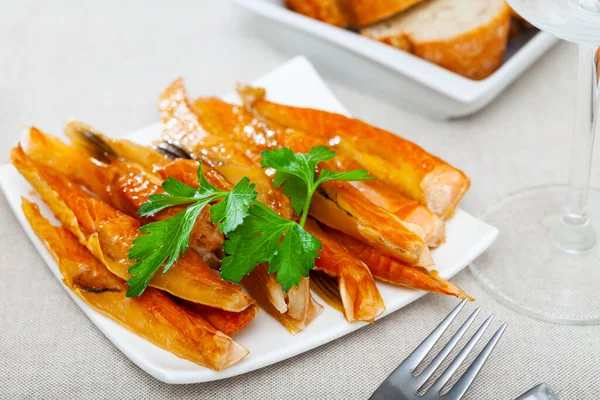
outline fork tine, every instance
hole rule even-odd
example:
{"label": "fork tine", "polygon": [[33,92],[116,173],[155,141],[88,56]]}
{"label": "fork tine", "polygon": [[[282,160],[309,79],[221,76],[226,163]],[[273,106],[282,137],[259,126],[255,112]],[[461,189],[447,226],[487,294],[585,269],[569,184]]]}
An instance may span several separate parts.
{"label": "fork tine", "polygon": [[468,389],[476,377],[499,340],[506,328],[507,323],[503,323],[484,348],[458,381],[457,382],[448,393],[449,397],[453,399],[460,399]]}
{"label": "fork tine", "polygon": [[460,352],[454,360],[431,387],[427,392],[435,391],[439,393],[443,387],[456,371],[473,348],[477,343],[493,319],[494,315],[492,314],[486,319]]}
{"label": "fork tine", "polygon": [[452,312],[445,318],[423,342],[417,347],[399,367],[410,367],[411,373],[431,350],[451,323],[462,309],[468,300],[464,299],[460,304],[456,306]]}
{"label": "fork tine", "polygon": [[417,377],[418,384],[421,385],[426,382],[454,348],[469,328],[477,316],[481,308],[482,307],[477,307],[450,340],[423,371]]}

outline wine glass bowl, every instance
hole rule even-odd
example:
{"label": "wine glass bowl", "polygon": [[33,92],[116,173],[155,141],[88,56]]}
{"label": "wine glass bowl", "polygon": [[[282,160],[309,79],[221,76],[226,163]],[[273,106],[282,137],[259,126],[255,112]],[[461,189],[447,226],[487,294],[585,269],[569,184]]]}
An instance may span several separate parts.
{"label": "wine glass bowl", "polygon": [[600,95],[600,0],[507,0],[517,13],[535,26],[565,40],[576,42],[579,46],[576,113],[569,179],[569,184],[529,188],[503,198],[484,213],[483,219],[499,228],[500,237],[490,249],[471,266],[472,273],[484,288],[498,301],[523,314],[551,322],[567,324],[600,324],[600,246],[597,241],[600,230],[600,192],[589,187],[595,134],[599,131]]}
{"label": "wine glass bowl", "polygon": [[529,22],[540,29],[548,32],[562,39],[578,43],[583,43],[600,46],[600,0],[507,0],[511,7],[521,16]]}

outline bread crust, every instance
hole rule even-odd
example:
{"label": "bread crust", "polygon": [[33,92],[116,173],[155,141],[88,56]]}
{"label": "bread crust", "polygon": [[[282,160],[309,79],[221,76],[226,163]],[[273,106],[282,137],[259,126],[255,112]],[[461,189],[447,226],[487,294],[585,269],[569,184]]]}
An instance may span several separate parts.
{"label": "bread crust", "polygon": [[339,27],[345,27],[349,25],[351,19],[349,14],[342,5],[339,0],[285,0],[286,6],[293,11],[297,12],[311,18]]}
{"label": "bread crust", "polygon": [[485,79],[498,69],[502,62],[507,45],[512,12],[508,5],[504,4],[499,13],[488,23],[467,32],[445,40],[420,42],[412,37],[409,33],[402,33],[394,35],[375,37],[368,29],[362,30],[361,34],[408,52],[470,79],[477,80]]}
{"label": "bread crust", "polygon": [[424,0],[347,0],[349,3],[349,9],[352,10],[353,24],[360,27],[375,23],[399,13],[423,1]]}
{"label": "bread crust", "polygon": [[290,9],[311,18],[339,27],[362,27],[380,21],[405,10],[414,5],[425,0],[285,0],[286,6]]}

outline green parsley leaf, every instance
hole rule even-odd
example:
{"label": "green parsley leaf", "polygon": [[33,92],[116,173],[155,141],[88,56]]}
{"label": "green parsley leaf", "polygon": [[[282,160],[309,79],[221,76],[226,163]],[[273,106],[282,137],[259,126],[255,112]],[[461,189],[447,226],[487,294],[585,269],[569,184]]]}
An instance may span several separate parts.
{"label": "green parsley leaf", "polygon": [[211,185],[204,176],[201,165],[198,170],[199,187],[196,189],[170,177],[162,184],[165,193],[149,196],[149,201],[143,204],[138,213],[143,216],[150,216],[168,207],[184,204],[190,204],[186,209],[171,217],[161,221],[149,223],[140,228],[142,235],[133,240],[129,253],[129,258],[137,260],[135,264],[130,267],[129,272],[132,276],[127,282],[129,286],[127,296],[141,296],[151,279],[162,266],[164,275],[180,256],[184,256],[189,246],[190,236],[198,216],[204,207],[216,201],[222,200],[211,207],[211,218],[223,232],[227,233],[239,226],[248,214],[248,210],[257,195],[253,184],[246,178],[242,179],[230,192],[220,190]]}
{"label": "green parsley leaf", "polygon": [[203,165],[201,161],[199,167],[197,171],[198,183],[198,187],[197,192],[205,194],[226,194],[227,192],[218,189],[211,185],[206,178],[203,173]]}
{"label": "green parsley leaf", "polygon": [[147,234],[139,236],[133,240],[129,253],[129,258],[138,260],[127,271],[132,275],[127,281],[128,288],[127,297],[139,296],[144,292],[149,282],[162,265],[164,275],[180,256],[185,254],[189,246],[189,238],[195,222],[200,212],[212,200],[208,198],[194,204],[172,217],[162,221],[150,223],[141,227],[140,231]]}
{"label": "green parsley leaf", "polygon": [[295,153],[289,148],[285,148],[268,150],[262,152],[262,158],[261,163],[263,167],[270,167],[274,169],[278,172],[284,172],[288,174],[296,176],[301,179],[306,183],[312,183],[314,180],[316,165],[322,161],[327,161],[335,157],[335,152],[325,146],[317,146],[310,149],[307,154]]}
{"label": "green parsley leaf", "polygon": [[315,178],[316,168],[319,162],[328,161],[334,158],[336,153],[327,146],[314,146],[306,154],[295,153],[289,148],[267,150],[262,152],[262,166],[272,168],[276,171],[274,181],[275,186],[283,186],[284,193],[290,198],[291,204],[296,214],[301,216],[300,225],[304,225],[314,192],[321,183],[334,180],[369,180],[373,179],[363,170],[344,172],[336,172],[324,169],[321,172],[318,179]]}
{"label": "green parsley leaf", "polygon": [[269,263],[269,272],[277,274],[277,282],[281,283],[283,290],[287,292],[293,287],[300,283],[300,277],[308,277],[309,271],[313,269],[315,264],[315,259],[319,257],[318,250],[322,249],[321,243],[314,236],[307,232],[299,224],[295,223],[286,232],[284,237],[280,244],[276,253]]}
{"label": "green parsley leaf", "polygon": [[[199,191],[193,187],[186,184],[172,177],[167,177],[167,180],[163,182],[162,187],[165,192],[166,193],[174,197],[183,197],[194,198],[200,195]],[[208,195],[218,192],[215,190],[208,190],[206,194]]]}
{"label": "green parsley leaf", "polygon": [[148,202],[143,203],[138,213],[140,216],[150,216],[166,208],[177,205],[188,204],[216,193],[217,192],[210,191],[202,195],[198,190],[178,180],[171,177],[168,177],[166,181],[161,185],[165,193],[149,195]]}
{"label": "green parsley leaf", "polygon": [[356,181],[375,180],[375,178],[369,176],[368,172],[364,170],[357,170],[345,172],[336,172],[325,169],[321,169],[319,177],[315,183],[316,187],[317,186],[324,182],[329,181],[337,180],[352,181]]}
{"label": "green parsley leaf", "polygon": [[255,202],[250,209],[250,213],[244,220],[243,224],[228,234],[229,239],[225,243],[224,250],[228,255],[222,260],[221,275],[223,279],[238,282],[253,270],[256,265],[265,262],[269,262],[269,272],[277,274],[277,282],[281,283],[283,290],[287,292],[292,287],[298,285],[302,276],[307,277],[310,269],[314,268],[314,259],[318,257],[318,252],[321,248],[320,242],[306,231],[296,222],[284,219],[272,210],[261,203]]}
{"label": "green parsley leaf", "polygon": [[281,171],[277,171],[274,177],[274,183],[277,188],[283,184],[283,189],[284,193],[290,200],[291,205],[297,215],[300,215],[305,204],[308,191],[305,183],[301,178]]}
{"label": "green parsley leaf", "polygon": [[224,234],[228,234],[240,225],[249,212],[248,210],[257,195],[254,184],[252,184],[248,178],[245,177],[237,183],[232,190],[224,197],[222,201],[216,204],[211,207],[211,219],[214,223],[219,224],[219,228]]}

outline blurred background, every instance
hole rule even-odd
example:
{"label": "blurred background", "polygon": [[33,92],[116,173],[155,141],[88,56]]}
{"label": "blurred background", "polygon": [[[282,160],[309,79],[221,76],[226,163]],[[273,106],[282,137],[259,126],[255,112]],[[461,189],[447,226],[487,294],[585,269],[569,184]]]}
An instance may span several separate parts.
{"label": "blurred background", "polygon": [[[267,41],[256,25],[261,21],[231,1],[203,0],[199,1],[181,0],[170,2],[132,0],[125,2],[110,0],[99,2],[67,0],[48,2],[25,0],[17,2],[4,2],[4,11],[0,16],[0,132],[0,162],[8,161],[8,149],[15,144],[15,133],[32,124],[54,135],[60,135],[63,120],[71,116],[87,122],[108,134],[120,136],[157,121],[157,98],[162,88],[176,77],[184,76],[189,92],[196,95],[224,94],[232,89],[235,81],[251,81],[290,58],[291,53]],[[574,99],[576,47],[560,42],[520,77],[489,106],[472,116],[453,121],[434,121],[410,112],[370,94],[362,93],[325,75],[326,81],[353,115],[405,136],[467,171],[475,184],[465,199],[483,194],[491,200],[534,182],[565,181],[566,171],[557,167],[569,157],[562,151],[570,146],[574,111],[564,99]],[[546,146],[532,132],[551,135],[545,138],[557,144],[535,154],[539,163],[536,171],[522,171],[520,161],[534,156],[532,149]],[[504,187],[477,185],[500,168],[515,178]],[[488,143],[489,152],[469,154],[460,150],[464,143]],[[498,148],[508,143],[515,143],[510,160],[496,153]]]}

